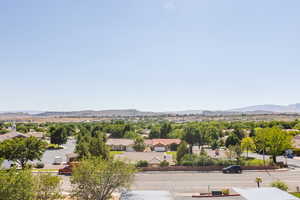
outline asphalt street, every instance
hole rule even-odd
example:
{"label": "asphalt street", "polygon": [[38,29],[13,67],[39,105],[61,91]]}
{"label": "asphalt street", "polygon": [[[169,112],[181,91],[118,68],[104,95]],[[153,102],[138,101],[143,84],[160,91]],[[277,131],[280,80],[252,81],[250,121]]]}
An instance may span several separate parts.
{"label": "asphalt street", "polygon": [[[277,180],[281,180],[288,184],[290,190],[295,191],[297,186],[300,186],[300,170],[289,170],[287,171],[274,171],[270,172],[266,171],[260,172],[246,171],[241,174],[224,174],[220,172],[149,172],[145,173],[145,172],[136,174],[135,180],[132,186],[131,190],[159,190],[170,191],[175,199],[190,199],[183,196],[190,196],[193,194],[197,194],[201,192],[207,192],[208,189],[213,190],[228,188],[232,189],[234,187],[240,187],[244,188],[249,187],[256,187],[255,178],[258,177],[262,177],[263,181],[262,186],[265,187],[269,186],[271,182]],[[70,176],[62,176],[63,180],[64,180],[63,187],[66,192],[70,192],[71,188],[69,180]],[[234,199],[240,199],[238,198],[231,198]]]}

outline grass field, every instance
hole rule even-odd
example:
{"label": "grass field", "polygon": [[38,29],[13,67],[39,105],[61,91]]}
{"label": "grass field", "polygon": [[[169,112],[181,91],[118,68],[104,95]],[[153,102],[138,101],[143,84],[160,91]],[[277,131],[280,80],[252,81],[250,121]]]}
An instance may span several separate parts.
{"label": "grass field", "polygon": [[36,172],[58,172],[58,169],[34,169],[31,171]]}
{"label": "grass field", "polygon": [[110,151],[110,156],[118,155],[119,154],[123,154],[125,152],[121,151]]}
{"label": "grass field", "polygon": [[289,193],[291,194],[299,198],[300,198],[300,193],[295,192],[293,193]]}
{"label": "grass field", "polygon": [[173,151],[171,152],[165,152],[169,155],[172,155],[173,160],[175,161],[176,159],[177,152]]}

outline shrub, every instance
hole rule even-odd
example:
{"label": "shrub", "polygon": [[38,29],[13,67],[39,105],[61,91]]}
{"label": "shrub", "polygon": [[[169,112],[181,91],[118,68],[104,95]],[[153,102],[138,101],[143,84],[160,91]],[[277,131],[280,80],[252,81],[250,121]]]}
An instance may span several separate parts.
{"label": "shrub", "polygon": [[5,129],[1,129],[0,132],[0,134],[5,134],[5,133],[9,132],[9,131]]}
{"label": "shrub", "polygon": [[216,165],[221,166],[228,166],[236,164],[235,163],[235,161],[226,159],[219,159],[216,161]]}
{"label": "shrub", "polygon": [[300,148],[294,148],[293,151],[294,155],[299,156],[300,156]]}
{"label": "shrub", "polygon": [[186,154],[182,159],[182,165],[187,166],[210,166],[215,165],[217,164],[217,160],[210,157],[206,155],[194,155]]}
{"label": "shrub", "polygon": [[44,163],[40,162],[38,162],[37,164],[36,162],[35,168],[44,168]]}
{"label": "shrub", "polygon": [[183,166],[193,166],[193,162],[191,161],[182,161],[181,164]]}
{"label": "shrub", "polygon": [[32,169],[34,167],[33,164],[29,163],[27,163],[26,166],[27,169]]}
{"label": "shrub", "polygon": [[288,188],[287,184],[283,182],[278,180],[279,181],[275,181],[271,183],[271,187],[275,187],[281,190],[286,191],[288,190]]}
{"label": "shrub", "polygon": [[169,166],[169,162],[165,160],[161,162],[160,163],[160,167],[165,167]]}
{"label": "shrub", "polygon": [[148,167],[149,165],[148,161],[144,160],[141,160],[136,163],[136,167]]}
{"label": "shrub", "polygon": [[222,189],[222,194],[225,195],[229,195],[230,192],[229,189]]}
{"label": "shrub", "polygon": [[48,144],[47,149],[51,150],[62,149],[63,149],[63,146],[61,146],[57,144]]}

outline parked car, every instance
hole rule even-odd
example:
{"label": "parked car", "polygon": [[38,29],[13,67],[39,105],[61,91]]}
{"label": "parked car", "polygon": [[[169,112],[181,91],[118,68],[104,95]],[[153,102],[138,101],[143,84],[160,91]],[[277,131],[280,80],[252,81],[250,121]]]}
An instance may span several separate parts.
{"label": "parked car", "polygon": [[287,154],[286,157],[292,159],[294,158],[294,155],[292,154]]}
{"label": "parked car", "polygon": [[79,164],[79,162],[70,162],[69,165],[68,165],[63,168],[59,169],[58,173],[60,174],[58,175],[70,175],[72,174],[72,170],[73,168],[78,166]]}
{"label": "parked car", "polygon": [[242,170],[240,165],[233,165],[229,166],[225,168],[222,169],[223,173],[242,173]]}
{"label": "parked car", "polygon": [[61,175],[71,175],[72,173],[72,167],[71,166],[67,166],[61,169],[59,169],[58,174]]}
{"label": "parked car", "polygon": [[63,160],[62,159],[60,156],[56,156],[53,163],[55,165],[61,165]]}

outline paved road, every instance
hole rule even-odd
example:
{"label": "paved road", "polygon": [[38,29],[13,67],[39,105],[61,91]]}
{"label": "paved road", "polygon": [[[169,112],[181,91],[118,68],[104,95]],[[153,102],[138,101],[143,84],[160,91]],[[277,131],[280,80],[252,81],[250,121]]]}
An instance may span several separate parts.
{"label": "paved road", "polygon": [[219,172],[205,173],[200,173],[194,172],[190,173],[186,172],[177,173],[171,172],[141,173],[137,174],[134,182],[133,189],[142,190],[166,190],[170,191],[174,193],[183,193],[206,192],[209,184],[211,189],[229,188],[236,187],[256,187],[255,178],[259,176],[263,178],[263,186],[268,186],[271,182],[279,179],[287,183],[291,190],[296,190],[296,186],[300,186],[300,170],[289,170],[291,171],[279,172],[245,172],[242,174],[224,174]]}
{"label": "paved road", "polygon": [[[176,200],[182,200],[191,199],[182,196],[186,196],[201,192],[207,192],[209,185],[211,190],[216,189],[220,189],[236,187],[256,187],[256,183],[254,181],[257,176],[262,177],[263,181],[262,186],[269,186],[270,183],[276,180],[281,180],[287,183],[290,189],[291,190],[296,191],[296,186],[300,186],[300,170],[288,170],[290,171],[274,172],[243,172],[243,174],[223,174],[219,172],[212,172],[208,173],[200,172],[155,172],[139,173],[136,175],[134,183],[132,187],[133,190],[161,190],[170,191],[174,196]],[[64,182],[63,188],[70,191],[69,177],[67,176],[63,176]],[[231,198],[234,199],[240,199],[238,198]]]}

